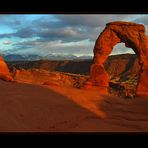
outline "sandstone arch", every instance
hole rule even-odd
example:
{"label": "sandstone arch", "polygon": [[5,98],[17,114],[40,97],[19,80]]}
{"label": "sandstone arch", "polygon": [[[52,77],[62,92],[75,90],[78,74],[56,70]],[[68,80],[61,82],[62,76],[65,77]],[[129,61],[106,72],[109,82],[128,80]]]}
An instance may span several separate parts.
{"label": "sandstone arch", "polygon": [[140,75],[137,87],[137,94],[148,94],[148,79],[147,81],[148,73],[148,36],[145,35],[145,29],[144,25],[128,22],[113,22],[106,24],[106,26],[102,33],[101,33],[96,41],[94,49],[94,54],[93,63],[91,66],[90,71],[90,75],[89,84],[96,86],[107,88],[109,84],[109,77],[105,70],[103,65],[106,60],[112,51],[114,46],[117,44],[122,42],[125,43],[125,46],[133,49],[136,54],[138,55],[139,59],[139,63],[141,67],[140,74],[138,75]]}

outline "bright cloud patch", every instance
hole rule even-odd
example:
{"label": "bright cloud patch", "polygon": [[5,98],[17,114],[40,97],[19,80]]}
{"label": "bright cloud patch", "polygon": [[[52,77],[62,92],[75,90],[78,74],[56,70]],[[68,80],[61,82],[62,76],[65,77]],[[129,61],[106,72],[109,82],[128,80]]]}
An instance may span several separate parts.
{"label": "bright cloud patch", "polygon": [[6,40],[2,43],[5,45],[8,45],[12,43],[10,42],[12,41]]}

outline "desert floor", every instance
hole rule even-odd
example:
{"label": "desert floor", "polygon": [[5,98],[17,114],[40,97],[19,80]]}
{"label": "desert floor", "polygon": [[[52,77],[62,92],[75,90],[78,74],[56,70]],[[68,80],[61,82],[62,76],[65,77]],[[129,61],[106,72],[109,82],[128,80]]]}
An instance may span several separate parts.
{"label": "desert floor", "polygon": [[124,131],[122,132],[133,131],[133,132],[140,131],[148,131],[148,97],[146,96],[139,98],[128,99],[115,97],[108,94],[102,94],[95,90],[75,89],[77,88],[54,86],[43,86],[28,84],[14,83],[16,82],[11,83],[2,81],[0,81],[0,121],[0,131],[3,132],[19,131],[20,132],[43,132],[55,131],[62,132],[77,132],[81,131],[88,132],[99,132],[97,131],[106,132],[116,132]]}

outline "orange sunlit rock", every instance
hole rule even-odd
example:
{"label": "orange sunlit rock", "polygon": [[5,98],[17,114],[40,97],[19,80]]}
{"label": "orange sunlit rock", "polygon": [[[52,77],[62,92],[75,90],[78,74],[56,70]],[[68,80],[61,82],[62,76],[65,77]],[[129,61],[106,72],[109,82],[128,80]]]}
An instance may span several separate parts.
{"label": "orange sunlit rock", "polygon": [[7,81],[12,81],[13,79],[10,74],[9,70],[6,63],[5,62],[2,56],[0,54],[0,79]]}
{"label": "orange sunlit rock", "polygon": [[108,77],[107,79],[107,74],[104,68],[103,67],[104,62],[106,61],[108,57],[111,53],[115,45],[122,42],[125,43],[125,46],[133,49],[134,51],[138,56],[141,69],[139,72],[140,77],[139,78],[139,82],[137,88],[137,94],[146,93],[147,93],[148,89],[148,82],[147,78],[148,74],[148,38],[145,34],[145,29],[144,25],[140,24],[133,23],[127,22],[113,22],[106,24],[106,26],[102,33],[101,33],[96,41],[94,49],[94,56],[93,63],[90,70],[90,80],[88,81],[91,81],[92,85],[99,86],[108,86],[107,84],[109,81]]}

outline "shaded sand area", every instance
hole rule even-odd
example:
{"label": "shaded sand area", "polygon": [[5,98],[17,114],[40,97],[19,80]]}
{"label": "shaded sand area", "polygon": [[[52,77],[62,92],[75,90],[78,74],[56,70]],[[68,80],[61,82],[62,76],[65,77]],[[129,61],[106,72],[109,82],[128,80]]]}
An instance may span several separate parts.
{"label": "shaded sand area", "polygon": [[19,131],[23,132],[25,131],[29,132],[40,131],[60,131],[64,132],[66,131],[73,132],[84,131],[88,132],[95,131],[142,131],[148,131],[148,101],[147,97],[131,99],[117,98],[113,96],[106,94],[99,94],[98,91],[82,90],[70,87],[50,86],[43,86],[28,84],[14,83],[16,82],[11,83],[5,82],[0,80],[0,112],[1,110],[0,119],[0,131]]}

